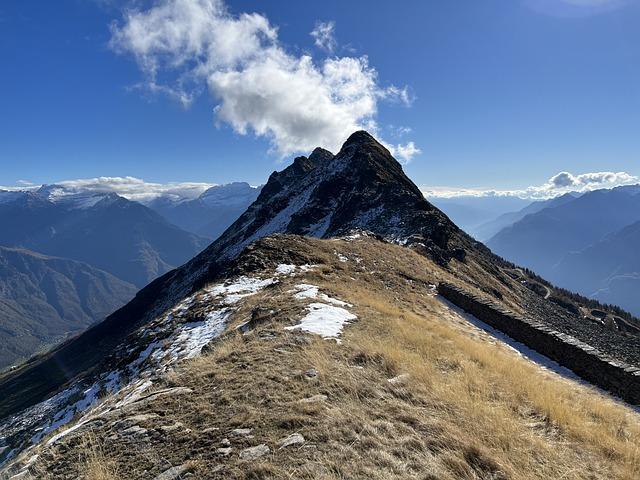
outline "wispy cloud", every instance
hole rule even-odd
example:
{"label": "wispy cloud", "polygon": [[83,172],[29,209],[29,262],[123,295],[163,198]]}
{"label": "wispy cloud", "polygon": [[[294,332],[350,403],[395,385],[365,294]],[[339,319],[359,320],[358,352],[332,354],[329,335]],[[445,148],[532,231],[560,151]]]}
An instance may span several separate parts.
{"label": "wispy cloud", "polygon": [[485,197],[500,196],[511,196],[528,199],[543,199],[552,198],[570,192],[585,192],[600,189],[640,183],[640,177],[624,172],[592,172],[575,175],[569,172],[559,172],[543,184],[522,189],[505,190],[444,187],[433,187],[423,186],[422,190],[426,197],[451,198],[465,196]]}
{"label": "wispy cloud", "polygon": [[329,22],[317,22],[315,27],[310,34],[314,40],[315,45],[319,48],[329,53],[333,53],[337,45],[337,42],[335,36],[335,22],[331,21]]}
{"label": "wispy cloud", "polygon": [[[218,125],[225,124],[241,135],[251,134],[269,139],[275,152],[281,156],[310,151],[318,145],[335,151],[352,131],[363,129],[378,133],[377,113],[379,101],[397,101],[408,106],[412,100],[407,88],[380,84],[377,70],[370,65],[367,57],[333,57],[315,61],[311,56],[294,54],[279,41],[277,28],[263,15],[255,13],[231,14],[222,0],[156,0],[149,9],[127,11],[122,22],[112,25],[111,46],[116,52],[133,55],[144,76],[143,86],[150,92],[165,94],[188,107],[205,85],[217,102],[215,113]],[[335,49],[334,23],[316,25],[314,38],[326,49]],[[419,151],[418,147],[396,146],[409,159]]]}
{"label": "wispy cloud", "polygon": [[632,3],[633,0],[523,0],[523,3],[533,10],[539,13],[557,17],[580,17],[591,16],[609,12]]}

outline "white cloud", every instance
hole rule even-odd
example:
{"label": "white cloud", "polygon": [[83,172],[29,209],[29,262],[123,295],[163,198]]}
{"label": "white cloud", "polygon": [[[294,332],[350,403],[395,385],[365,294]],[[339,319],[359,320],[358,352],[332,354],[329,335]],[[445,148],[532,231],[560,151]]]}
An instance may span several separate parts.
{"label": "white cloud", "polygon": [[[377,70],[369,65],[367,57],[335,57],[316,62],[308,55],[294,55],[278,42],[277,30],[264,15],[254,14],[231,15],[221,0],[157,0],[149,10],[131,10],[126,13],[123,23],[112,25],[111,47],[116,51],[133,55],[145,76],[144,86],[151,92],[164,93],[188,106],[205,84],[218,103],[215,109],[217,124],[229,124],[240,135],[252,134],[269,139],[275,152],[282,156],[309,151],[318,145],[336,151],[354,130],[366,129],[377,135],[378,128],[376,120],[378,103],[382,100],[395,101],[408,105],[413,101],[407,88],[379,85]],[[408,158],[419,151],[414,144],[410,142],[396,149]],[[326,35],[317,37],[326,47],[335,27],[331,24],[322,24]]]}
{"label": "white cloud", "polygon": [[565,189],[576,189],[580,190],[593,187],[598,188],[602,186],[613,185],[615,186],[636,183],[638,182],[638,177],[629,174],[625,172],[595,172],[582,174],[574,176],[569,172],[560,172],[549,179],[547,184],[550,188]]}
{"label": "white cloud", "polygon": [[317,22],[315,27],[310,34],[314,38],[314,42],[317,47],[332,54],[338,44],[335,38],[335,22],[331,21],[329,22]]}
{"label": "white cloud", "polygon": [[[66,194],[74,194],[86,192],[109,193],[115,193],[129,199],[144,202],[152,200],[160,196],[165,196],[176,199],[193,199],[215,184],[196,182],[181,182],[159,183],[147,182],[138,178],[127,176],[125,177],[100,177],[85,179],[79,179],[56,182],[55,184],[64,188]],[[24,190],[25,186],[9,187],[13,190]],[[40,186],[30,186],[30,190]]]}
{"label": "white cloud", "polygon": [[640,177],[624,172],[593,172],[575,175],[565,171],[552,176],[548,181],[541,185],[528,187],[524,189],[504,190],[445,187],[423,187],[422,190],[426,197],[449,198],[464,196],[487,197],[494,196],[511,196],[528,199],[549,199],[570,192],[584,192],[602,189],[614,188],[618,186],[640,184]]}
{"label": "white cloud", "polygon": [[413,158],[415,156],[421,153],[421,150],[415,146],[414,142],[411,141],[403,145],[402,144],[392,145],[384,145],[389,149],[393,156],[397,158],[400,162],[405,164],[410,162]]}

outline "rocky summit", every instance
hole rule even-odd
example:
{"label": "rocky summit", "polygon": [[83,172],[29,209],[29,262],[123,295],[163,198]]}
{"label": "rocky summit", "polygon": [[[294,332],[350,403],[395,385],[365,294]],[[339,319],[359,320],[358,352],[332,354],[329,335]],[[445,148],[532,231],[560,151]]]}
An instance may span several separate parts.
{"label": "rocky summit", "polygon": [[[509,318],[520,318],[570,345],[603,355],[611,365],[625,365],[632,382],[640,369],[636,359],[640,346],[634,317],[556,288],[538,276],[498,257],[463,232],[425,198],[387,149],[366,132],[355,132],[336,155],[319,148],[271,176],[254,203],[219,238],[195,258],[144,287],[130,303],[78,337],[0,377],[0,478],[324,478],[498,479],[517,478],[633,478],[638,472],[637,447],[640,435],[636,413],[607,394],[586,387],[575,374],[499,332],[438,294],[438,285],[448,285]],[[624,397],[624,385],[612,390]],[[586,469],[576,474],[577,461]]]}

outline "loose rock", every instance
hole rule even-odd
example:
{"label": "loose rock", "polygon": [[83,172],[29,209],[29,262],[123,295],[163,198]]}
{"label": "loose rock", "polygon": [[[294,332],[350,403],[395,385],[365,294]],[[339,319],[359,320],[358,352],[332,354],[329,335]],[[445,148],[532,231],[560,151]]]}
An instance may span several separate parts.
{"label": "loose rock", "polygon": [[240,459],[248,461],[254,461],[270,452],[270,448],[265,444],[261,444],[256,446],[245,449],[240,452]]}
{"label": "loose rock", "polygon": [[190,469],[190,467],[187,463],[182,465],[173,467],[165,471],[154,478],[154,480],[176,480]]}
{"label": "loose rock", "polygon": [[305,443],[305,439],[302,435],[298,433],[294,433],[283,439],[280,443],[280,449],[282,449],[291,446],[301,445]]}

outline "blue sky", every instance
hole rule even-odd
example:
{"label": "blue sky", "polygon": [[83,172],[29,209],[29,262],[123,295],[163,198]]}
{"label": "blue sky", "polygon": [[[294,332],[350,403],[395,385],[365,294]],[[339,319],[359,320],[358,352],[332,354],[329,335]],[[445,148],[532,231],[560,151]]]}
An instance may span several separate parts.
{"label": "blue sky", "polygon": [[[375,85],[367,85],[370,95],[351,101],[365,112],[342,123],[375,122],[379,138],[402,149],[411,141],[418,150],[404,168],[418,185],[509,190],[542,185],[557,172],[627,172],[630,178],[640,174],[640,2],[607,0],[497,0],[376,2],[366,1],[228,1],[225,20],[236,21],[242,13],[258,12],[269,27],[259,27],[263,50],[287,56],[286,63],[310,56],[317,72],[328,59],[369,59],[355,83],[371,79],[375,68]],[[318,137],[282,119],[276,104],[241,112],[231,106],[245,100],[246,63],[208,67],[206,76],[198,77],[193,66],[204,58],[185,58],[193,52],[144,50],[138,39],[127,34],[126,8],[135,8],[142,15],[173,1],[203,4],[209,0],[164,0],[160,1],[66,0],[43,2],[9,0],[0,4],[0,185],[15,185],[22,180],[38,183],[102,176],[133,176],[152,182],[226,182],[243,179],[257,185],[290,160],[297,145],[306,147]],[[334,22],[335,45],[316,46],[310,32],[321,23]],[[231,69],[241,70],[237,89],[226,77],[212,89],[207,76]],[[305,85],[297,84],[287,89],[304,103]],[[328,138],[334,139],[341,125],[322,124]],[[187,109],[176,98],[178,89],[192,100]],[[339,105],[326,106],[333,119],[344,112]],[[153,80],[156,92],[150,88],[150,61],[157,62]],[[264,134],[252,133],[256,124],[267,125]],[[225,105],[215,116],[214,106]],[[246,133],[237,125],[246,122]]]}

